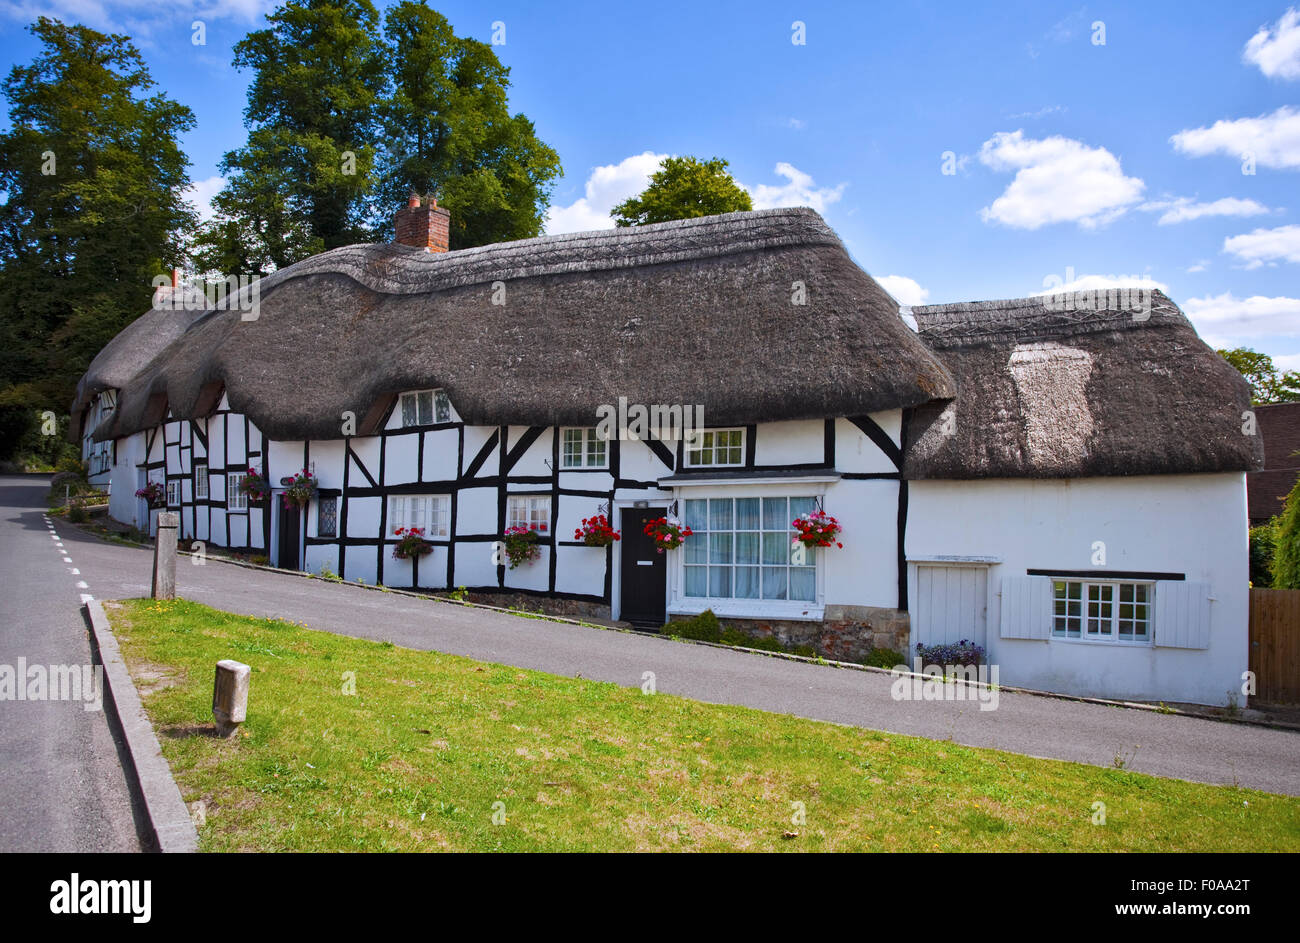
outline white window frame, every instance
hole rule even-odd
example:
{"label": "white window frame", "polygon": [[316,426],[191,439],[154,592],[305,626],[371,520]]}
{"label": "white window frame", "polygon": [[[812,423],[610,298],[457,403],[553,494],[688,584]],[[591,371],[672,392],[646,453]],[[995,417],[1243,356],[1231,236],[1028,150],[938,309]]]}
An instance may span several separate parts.
{"label": "white window frame", "polygon": [[[698,443],[687,442],[684,448],[685,468],[728,468],[743,467],[745,464],[747,428],[743,427],[729,427],[697,431],[694,435],[698,438]],[[738,453],[738,461],[717,461],[717,453],[721,448],[729,452],[735,449]],[[738,444],[731,443],[718,447],[717,442],[718,436],[725,433],[730,437],[734,434],[738,434]],[[703,459],[706,454],[711,458],[707,461]],[[692,444],[698,444],[697,448],[692,448]]]}
{"label": "white window frame", "polygon": [[539,495],[522,494],[508,496],[506,524],[507,528],[518,526],[525,526],[544,534],[550,534],[551,499],[549,495]]}
{"label": "white window frame", "polygon": [[[560,449],[560,465],[562,470],[574,470],[609,469],[609,442],[599,437],[597,427],[562,427],[560,431],[561,438]],[[569,447],[577,433],[576,443],[578,447],[576,457]],[[575,456],[578,461],[570,462]]]}
{"label": "white window frame", "polygon": [[207,464],[196,464],[194,467],[194,490],[195,500],[207,500],[209,497],[209,473]]}
{"label": "white window frame", "polygon": [[[1053,601],[1051,639],[1059,641],[1151,646],[1155,621],[1155,583],[1148,580],[1088,580],[1053,577],[1052,597]],[[1124,606],[1134,606],[1130,618],[1123,618],[1122,613]],[[1146,606],[1145,619],[1137,619],[1137,606]],[[1069,603],[1078,603],[1078,615],[1071,614]],[[1132,601],[1124,602],[1125,590],[1132,590]],[[1130,623],[1130,630],[1127,636],[1121,630],[1123,623]],[[1139,588],[1145,593],[1145,599],[1139,603],[1137,599]],[[1144,635],[1138,636],[1135,629],[1140,625],[1145,628]],[[1077,623],[1076,634],[1070,634],[1072,622]],[[1072,589],[1078,587],[1078,597],[1070,595]],[[1057,595],[1062,585],[1065,590],[1065,597]]]}
{"label": "white window frame", "polygon": [[170,479],[165,482],[166,496],[166,503],[168,507],[178,507],[181,502],[181,481],[178,479]]}
{"label": "white window frame", "polygon": [[248,509],[247,495],[243,493],[240,487],[246,475],[228,473],[226,477],[227,485],[227,511],[244,511]]}
{"label": "white window frame", "polygon": [[[317,538],[338,538],[339,510],[339,497],[334,495],[317,497]],[[324,533],[321,527],[327,502],[331,503],[333,508],[334,527],[332,533]]]}
{"label": "white window frame", "polygon": [[[692,526],[693,536],[687,538],[687,546],[676,552],[681,555],[682,600],[691,603],[706,603],[714,599],[741,605],[787,605],[810,606],[817,604],[820,584],[819,574],[821,554],[818,548],[803,548],[807,564],[799,565],[792,562],[794,530],[790,523],[799,512],[791,511],[789,505],[792,500],[812,502],[809,510],[815,510],[817,497],[810,494],[789,494],[757,495],[741,494],[692,497],[684,499],[682,520],[690,524],[686,502],[707,501],[705,509],[705,527]],[[757,528],[737,529],[734,502],[750,498],[760,500]],[[756,572],[759,595],[754,597],[735,595],[737,569],[751,566]],[[757,558],[755,562],[736,562],[736,534],[758,534]],[[763,595],[764,569],[785,569],[785,598]],[[790,599],[791,571],[811,572],[813,589],[811,597]],[[711,526],[711,503],[731,500],[731,527],[714,530]],[[780,528],[764,527],[763,503],[781,500],[787,505]],[[731,536],[730,560],[713,564],[714,549],[710,534],[727,534]],[[710,569],[728,569],[731,592],[727,595],[714,595]],[[785,559],[783,563],[765,563],[763,545],[766,538],[784,547]],[[703,595],[692,595],[688,589],[690,572],[703,569],[706,591]],[[691,562],[690,558],[702,551],[707,562]]]}
{"label": "white window frame", "polygon": [[448,539],[450,532],[450,496],[446,494],[404,494],[388,496],[387,536],[392,538],[397,530],[417,527],[422,529],[424,538],[429,540]]}
{"label": "white window frame", "polygon": [[[403,392],[399,398],[400,422],[402,428],[412,428],[452,422],[450,402],[445,391],[440,389],[434,389]],[[409,402],[411,409],[411,417],[412,421],[408,421],[407,407]]]}

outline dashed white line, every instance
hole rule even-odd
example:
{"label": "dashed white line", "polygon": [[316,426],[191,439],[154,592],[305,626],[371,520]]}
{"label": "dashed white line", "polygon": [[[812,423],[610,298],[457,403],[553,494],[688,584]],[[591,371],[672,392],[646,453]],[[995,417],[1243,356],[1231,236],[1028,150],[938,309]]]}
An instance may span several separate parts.
{"label": "dashed white line", "polygon": [[70,557],[65,556],[64,558],[63,556],[63,562],[68,563],[72,563],[72,561]]}
{"label": "dashed white line", "polygon": [[72,575],[80,575],[80,571],[79,568],[71,567],[70,571]]}
{"label": "dashed white line", "polygon": [[77,581],[77,588],[82,589],[89,589],[88,583],[84,581]]}
{"label": "dashed white line", "polygon": [[94,600],[93,595],[84,593],[80,594],[80,599],[83,604],[87,603]]}

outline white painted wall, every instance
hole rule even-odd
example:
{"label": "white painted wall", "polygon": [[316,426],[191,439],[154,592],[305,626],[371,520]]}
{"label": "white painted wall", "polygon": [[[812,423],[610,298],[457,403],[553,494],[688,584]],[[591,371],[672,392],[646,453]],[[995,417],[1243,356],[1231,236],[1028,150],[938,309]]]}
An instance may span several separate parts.
{"label": "white painted wall", "polygon": [[[1239,693],[1248,658],[1248,565],[1244,474],[1220,474],[1053,480],[912,481],[905,546],[909,564],[941,555],[993,556],[999,561],[989,567],[987,636],[990,662],[1000,666],[1001,683],[1085,696],[1224,704],[1230,690]],[[1003,576],[1023,576],[1027,569],[1178,572],[1210,585],[1210,648],[1199,650],[1051,639],[1047,641],[1000,638],[1000,589]],[[1094,541],[1106,543],[1106,567],[1092,567]],[[915,596],[915,565],[910,565],[910,595]]]}

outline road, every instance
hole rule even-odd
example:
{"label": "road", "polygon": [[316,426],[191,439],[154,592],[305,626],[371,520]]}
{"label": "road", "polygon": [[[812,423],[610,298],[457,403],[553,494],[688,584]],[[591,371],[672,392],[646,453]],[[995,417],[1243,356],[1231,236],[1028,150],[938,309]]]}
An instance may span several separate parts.
{"label": "road", "polygon": [[[640,687],[645,671],[654,672],[658,691],[710,702],[735,704],[868,728],[1109,767],[1120,757],[1127,768],[1158,775],[1300,795],[1300,733],[1002,691],[996,710],[982,711],[971,701],[894,700],[887,674],[847,670],[677,642],[662,638],[538,620],[209,561],[200,567],[181,559],[176,577],[180,595],[222,609],[259,617],[282,617],[321,630],[554,673]],[[150,552],[104,542],[59,522],[68,552],[96,599],[139,597],[149,592]],[[0,566],[28,566],[26,580],[71,583],[66,564],[41,542],[50,543],[43,526],[17,529],[25,551],[6,551]],[[78,591],[62,585],[48,593],[73,619]]]}
{"label": "road", "polygon": [[[80,701],[0,700],[0,851],[83,852],[139,852],[133,801],[114,737],[103,710],[87,711]],[[53,538],[42,515],[48,478],[0,477],[0,641],[0,664],[16,669],[20,657],[30,666],[90,666],[92,659],[88,629],[81,611],[84,578]]]}

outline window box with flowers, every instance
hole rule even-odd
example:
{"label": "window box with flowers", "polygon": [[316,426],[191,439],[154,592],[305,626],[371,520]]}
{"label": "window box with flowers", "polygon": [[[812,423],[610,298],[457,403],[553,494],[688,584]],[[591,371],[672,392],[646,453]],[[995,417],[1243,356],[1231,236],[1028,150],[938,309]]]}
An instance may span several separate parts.
{"label": "window box with flowers", "polygon": [[239,490],[247,499],[249,505],[260,505],[267,499],[270,493],[270,486],[267,478],[255,469],[250,467],[245,475],[239,480]]}
{"label": "window box with flowers", "polygon": [[659,553],[680,547],[688,536],[692,536],[693,532],[689,526],[684,525],[675,518],[663,517],[651,521],[644,527],[644,533],[652,538]]}
{"label": "window box with flowers", "polygon": [[537,543],[539,537],[537,525],[518,525],[506,528],[502,541],[509,568],[514,569],[521,565],[533,562],[540,557],[540,548]]}
{"label": "window box with flowers", "polygon": [[135,495],[146,500],[150,509],[158,509],[166,506],[166,494],[163,486],[160,482],[150,481],[143,487],[135,491]]}
{"label": "window box with flowers", "polygon": [[284,509],[295,507],[299,509],[305,509],[315,497],[317,492],[317,483],[312,474],[308,470],[304,469],[293,476],[282,495]]}
{"label": "window box with flowers", "polygon": [[434,545],[424,538],[424,529],[417,527],[399,528],[393,532],[398,538],[393,551],[393,557],[397,559],[414,559],[431,553]]}
{"label": "window box with flowers", "polygon": [[581,541],[587,546],[591,547],[604,548],[621,539],[621,533],[613,529],[607,517],[603,514],[597,514],[590,518],[582,519],[580,527],[575,529],[575,540]]}

